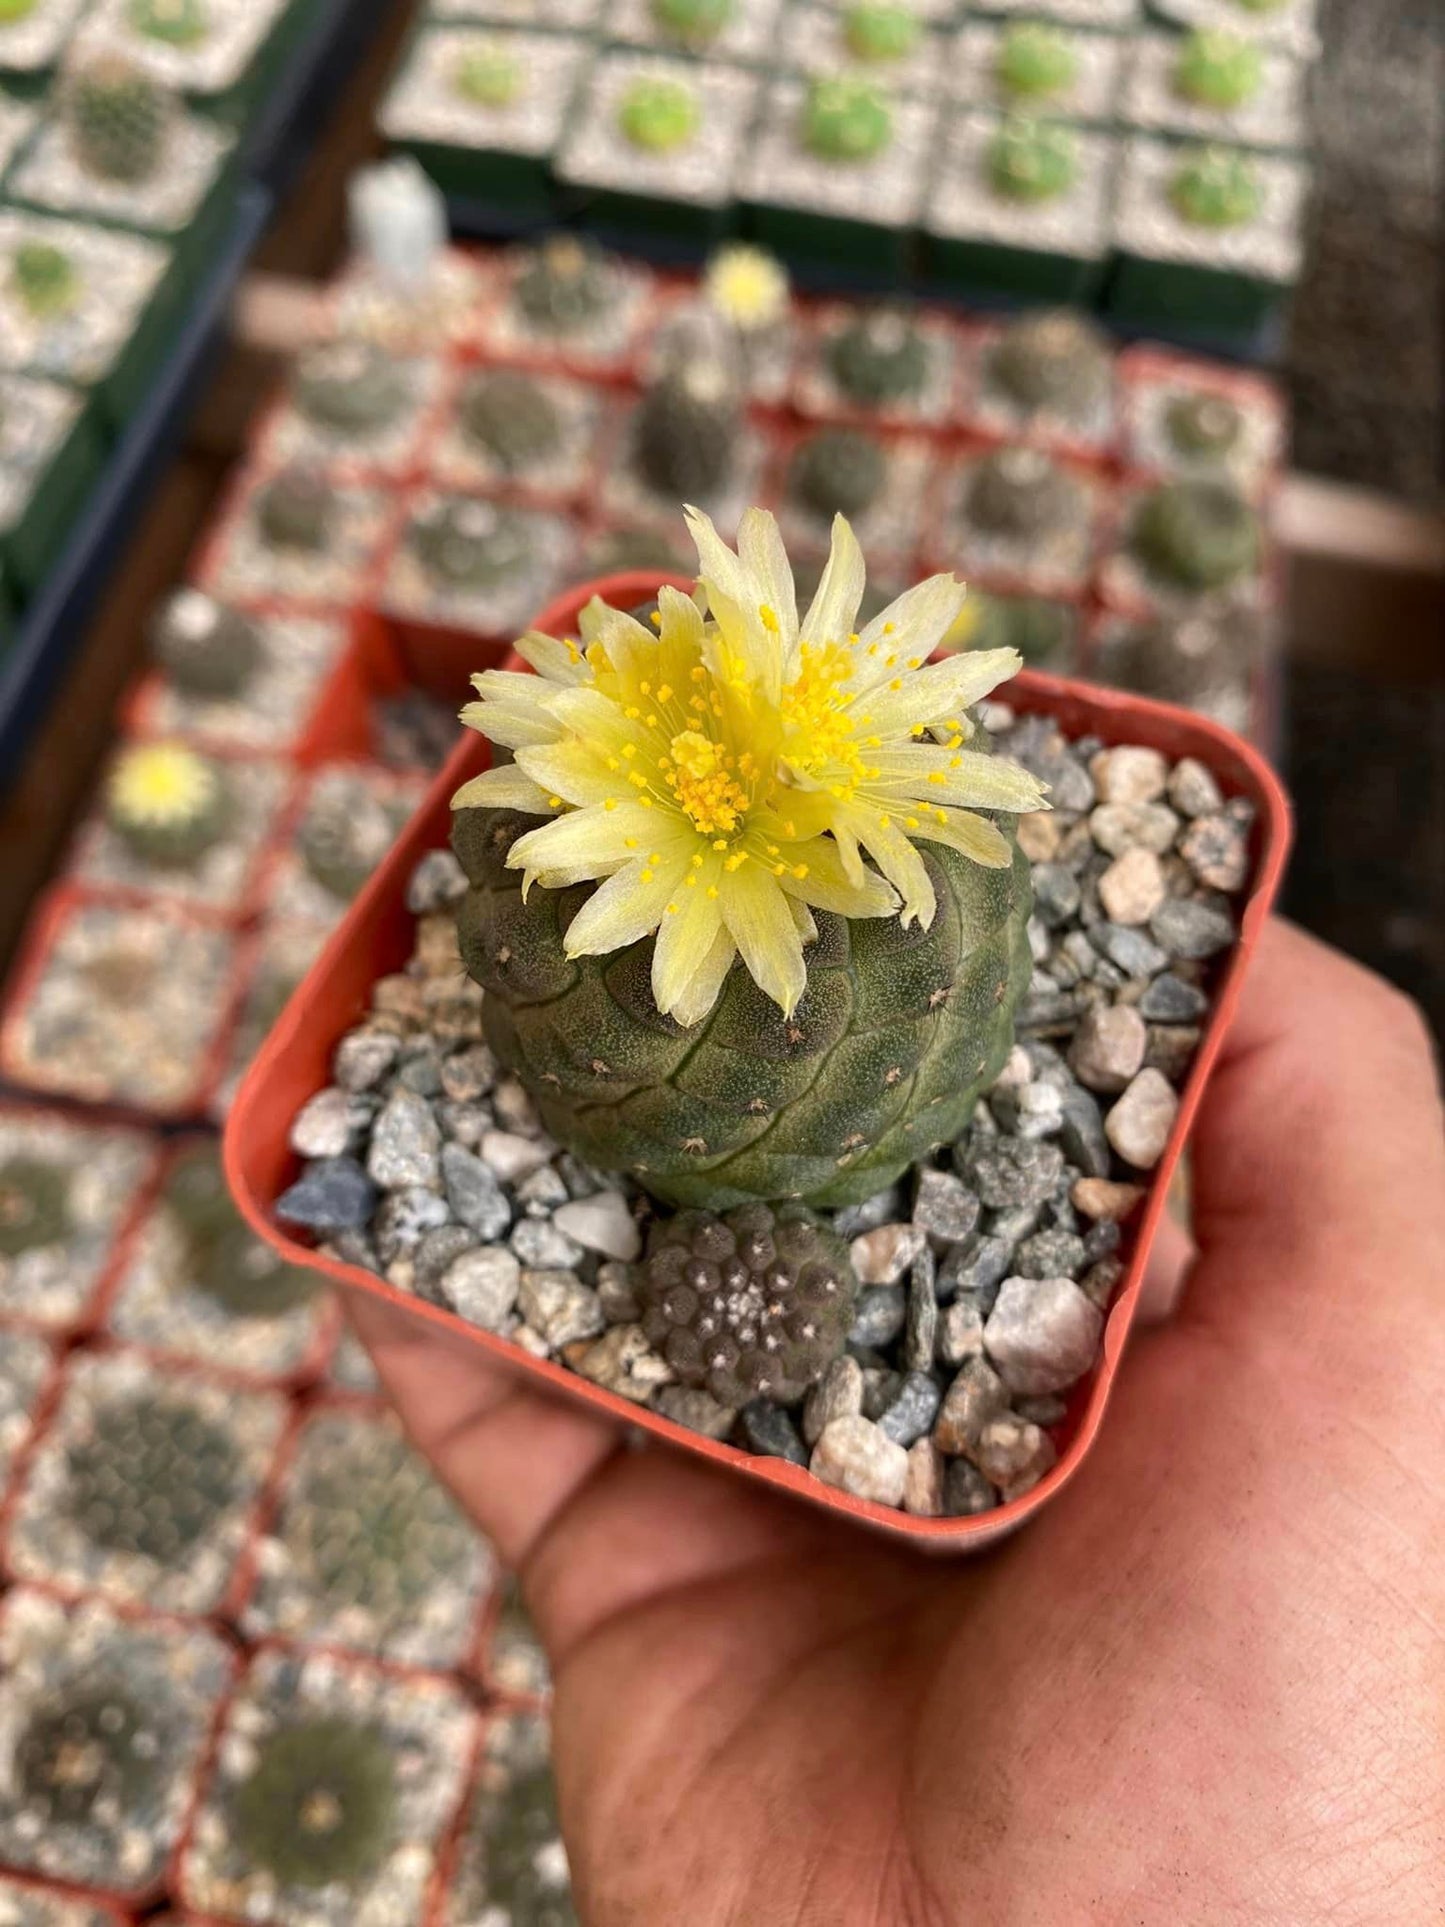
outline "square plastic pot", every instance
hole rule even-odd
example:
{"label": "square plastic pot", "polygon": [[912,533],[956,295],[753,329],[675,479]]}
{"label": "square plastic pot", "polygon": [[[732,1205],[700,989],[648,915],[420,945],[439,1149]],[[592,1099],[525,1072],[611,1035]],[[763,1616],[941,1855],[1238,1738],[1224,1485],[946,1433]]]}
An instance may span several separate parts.
{"label": "square plastic pot", "polygon": [[[448,840],[454,789],[488,765],[488,746],[478,734],[466,734],[410,825],[332,939],[272,1034],[239,1094],[225,1137],[226,1170],[236,1201],[255,1229],[294,1263],[315,1266],[341,1288],[382,1300],[431,1327],[455,1345],[544,1389],[608,1415],[741,1476],[921,1545],[945,1551],[976,1549],[1009,1533],[1056,1496],[1080,1468],[1098,1434],[1136,1313],[1151,1246],[1166,1208],[1172,1178],[1238,1001],[1245,974],[1280,884],[1290,840],[1290,808],[1277,778],[1256,751],[1220,727],[1164,704],[1027,672],[1008,687],[1008,703],[1019,711],[1051,714],[1071,734],[1096,734],[1106,743],[1151,744],[1172,758],[1195,756],[1210,768],[1228,794],[1246,797],[1256,806],[1252,882],[1236,947],[1222,968],[1210,1019],[1190,1073],[1167,1149],[1154,1173],[1121,1286],[1108,1315],[1100,1358],[1076,1391],[1058,1435],[1059,1462],[1032,1492],[975,1518],[916,1518],[833,1489],[800,1468],[703,1438],[432,1306],[368,1273],[297,1244],[277,1228],[271,1206],[295,1175],[298,1163],[287,1142],[290,1123],[302,1103],[328,1082],[331,1056],[338,1039],[360,1019],[376,979],[403,966],[411,951],[415,922],[404,906],[407,880],[418,859]],[[618,607],[632,606],[657,590],[658,576],[632,573],[573,591],[542,612],[537,627],[564,635],[594,592]]]}

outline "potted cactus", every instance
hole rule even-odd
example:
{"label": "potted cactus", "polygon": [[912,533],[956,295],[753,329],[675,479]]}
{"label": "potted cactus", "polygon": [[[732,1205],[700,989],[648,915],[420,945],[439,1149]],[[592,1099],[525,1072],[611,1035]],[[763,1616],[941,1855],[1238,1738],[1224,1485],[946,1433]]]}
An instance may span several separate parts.
{"label": "potted cactus", "polygon": [[783,0],[620,0],[608,10],[607,33],[620,43],[662,53],[681,54],[749,65],[768,61]]}
{"label": "potted cactus", "polygon": [[982,337],[971,416],[979,428],[1002,437],[1023,438],[1070,453],[1100,455],[1113,445],[1117,426],[1113,354],[1110,342],[1086,317],[1068,309],[1035,312]]}
{"label": "potted cactus", "polygon": [[1151,8],[1169,27],[1246,35],[1268,48],[1284,50],[1297,59],[1314,59],[1321,49],[1318,28],[1319,0],[1151,0]]}
{"label": "potted cactus", "polygon": [[1248,147],[1298,152],[1305,144],[1303,66],[1288,54],[1262,45],[1258,39],[1234,30],[1196,30],[1184,37],[1155,33],[1140,37],[1121,104],[1125,124],[1146,132],[1197,140],[1229,142]]}
{"label": "potted cactus", "polygon": [[799,4],[784,16],[781,49],[785,67],[808,75],[826,75],[853,69],[902,93],[934,96],[944,84],[945,70],[940,57],[944,45],[925,9],[906,0],[853,0],[851,5]]}
{"label": "potted cactus", "polygon": [[1277,476],[1284,457],[1286,429],[1280,396],[1269,382],[1251,374],[1149,348],[1127,350],[1120,362],[1121,413],[1127,466],[1140,473],[1230,477],[1252,500],[1265,494]]}
{"label": "potted cactus", "polygon": [[261,465],[242,473],[203,555],[197,585],[218,600],[242,604],[278,602],[321,612],[354,605],[378,558],[391,513],[390,497],[379,487],[348,481],[312,463],[294,462],[275,470]]}
{"label": "potted cactus", "polygon": [[418,34],[380,109],[381,129],[393,143],[414,156],[444,192],[501,211],[515,219],[543,220],[555,210],[549,165],[567,129],[571,106],[587,66],[588,44],[570,36],[458,24],[426,28]]}
{"label": "potted cactus", "polygon": [[955,334],[940,316],[918,311],[902,304],[884,303],[872,308],[849,304],[823,310],[816,318],[816,329],[794,385],[794,405],[808,416],[870,420],[896,427],[935,424],[951,415],[958,358]]}
{"label": "potted cactus", "polygon": [[1115,34],[1074,29],[1058,21],[1029,18],[1005,21],[971,18],[958,30],[954,43],[957,75],[955,93],[962,103],[1005,113],[1049,114],[1078,123],[1107,125],[1112,122],[1126,44]]}
{"label": "potted cactus", "polygon": [[432,359],[399,357],[364,339],[342,336],[307,350],[297,359],[285,398],[259,439],[259,459],[280,469],[295,464],[323,468],[345,479],[404,479],[419,460],[421,437],[437,404],[442,366]]}
{"label": "potted cactus", "polygon": [[647,309],[648,281],[645,275],[590,242],[559,232],[516,254],[510,261],[507,299],[484,320],[484,345],[495,353],[569,365],[591,375],[625,368],[638,337]]}
{"label": "potted cactus", "polygon": [[[1240,967],[1239,893],[1278,872],[1278,793],[1244,748],[1182,718],[1034,678],[969,714],[1018,664],[1010,650],[932,654],[955,636],[966,601],[952,577],[934,578],[865,621],[863,558],[841,520],[816,598],[800,617],[777,525],[750,511],[734,552],[694,513],[702,572],[695,598],[646,578],[618,581],[610,605],[573,596],[520,645],[534,672],[481,675],[470,736],[265,1051],[232,1113],[227,1162],[244,1208],[293,1256],[283,1225],[321,1242],[314,1262],[546,1381],[751,1475],[902,1531],[972,1542],[1023,1516],[1076,1466],[1097,1421],[1118,1343],[1099,1353],[1106,1314],[1127,1325],[1174,1158]],[[328,1075],[327,1106],[363,1093],[373,1122],[356,1148],[298,1165],[287,1125]],[[408,1053],[436,1044],[442,1093],[434,1100],[398,1071],[397,1022]],[[489,734],[516,758],[487,767]]]}

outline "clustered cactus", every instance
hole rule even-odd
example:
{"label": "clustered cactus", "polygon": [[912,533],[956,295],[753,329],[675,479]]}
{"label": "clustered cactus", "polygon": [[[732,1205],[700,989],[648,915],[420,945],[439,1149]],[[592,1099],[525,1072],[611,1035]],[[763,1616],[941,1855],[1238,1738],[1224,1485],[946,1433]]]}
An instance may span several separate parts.
{"label": "clustered cactus", "polygon": [[394,1757],[383,1731],[372,1725],[339,1717],[317,1716],[282,1725],[260,1742],[254,1767],[232,1792],[231,1823],[235,1839],[248,1860],[271,1875],[281,1887],[313,1890],[335,1884],[355,1888],[375,1874],[389,1854],[397,1826],[398,1793]]}
{"label": "clustered cactus", "polygon": [[705,1387],[722,1406],[735,1409],[758,1397],[785,1404],[801,1397],[841,1352],[851,1325],[858,1285],[845,1244],[818,1219],[797,1205],[778,1209],[757,1202],[721,1216],[705,1211],[685,1211],[655,1224],[638,1278],[643,1329],[683,1383]]}
{"label": "clustered cactus", "polygon": [[1157,487],[1141,503],[1134,522],[1133,546],[1148,569],[1171,586],[1187,591],[1208,592],[1227,588],[1252,572],[1258,565],[1263,541],[1258,513],[1236,487],[1222,481],[1179,480]]}
{"label": "clustered cactus", "polygon": [[206,1537],[238,1497],[242,1483],[241,1459],[233,1439],[181,1397],[138,1395],[101,1405],[86,1436],[69,1447],[65,1509],[89,1543],[114,1552],[140,1557],[166,1568],[176,1568]]}
{"label": "clustered cactus", "polygon": [[177,112],[175,96],[143,69],[121,55],[104,54],[74,71],[65,95],[65,123],[71,146],[82,166],[97,177],[115,183],[141,184],[154,178],[160,170]]}
{"label": "clustered cactus", "polygon": [[510,474],[523,474],[560,453],[564,429],[559,411],[540,381],[520,371],[501,368],[480,372],[469,380],[458,405],[458,421],[462,434]]}
{"label": "clustered cactus", "polygon": [[930,372],[928,343],[909,313],[894,307],[884,307],[858,314],[831,339],[826,350],[828,368],[838,387],[849,399],[864,407],[889,407],[918,398]]}
{"label": "clustered cactus", "polygon": [[0,1164],[0,1258],[15,1259],[32,1250],[41,1250],[65,1242],[73,1228],[70,1176],[61,1166],[32,1157],[15,1154]]}
{"label": "clustered cactus", "polygon": [[314,348],[301,358],[296,369],[293,392],[300,411],[312,422],[341,435],[373,436],[392,426],[404,414],[411,397],[406,365],[376,345],[360,340],[342,340]]}
{"label": "clustered cactus", "polygon": [[268,654],[260,623],[244,612],[220,602],[201,591],[187,588],[172,593],[156,611],[149,628],[150,652],[172,685],[187,695],[209,700],[224,700],[238,696],[261,670]]}
{"label": "clustered cactus", "polygon": [[224,836],[233,811],[233,796],[222,765],[179,742],[137,743],[122,751],[114,763],[105,790],[105,818],[110,828],[141,861],[166,869],[191,870]]}

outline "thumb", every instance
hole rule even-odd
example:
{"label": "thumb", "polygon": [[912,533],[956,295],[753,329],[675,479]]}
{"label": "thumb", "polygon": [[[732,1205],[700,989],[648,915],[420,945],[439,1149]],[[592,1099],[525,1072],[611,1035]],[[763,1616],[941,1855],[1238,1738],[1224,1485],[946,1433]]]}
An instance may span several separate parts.
{"label": "thumb", "polygon": [[1265,932],[1237,1019],[1204,1103],[1194,1135],[1194,1224],[1201,1257],[1181,1314],[1186,1323],[1226,1326],[1235,1334],[1360,1349],[1373,1315],[1412,1316],[1432,1328],[1438,1321],[1440,1280],[1445,1274],[1445,1132],[1432,1046],[1417,1010],[1381,980],[1288,924],[1276,921]]}

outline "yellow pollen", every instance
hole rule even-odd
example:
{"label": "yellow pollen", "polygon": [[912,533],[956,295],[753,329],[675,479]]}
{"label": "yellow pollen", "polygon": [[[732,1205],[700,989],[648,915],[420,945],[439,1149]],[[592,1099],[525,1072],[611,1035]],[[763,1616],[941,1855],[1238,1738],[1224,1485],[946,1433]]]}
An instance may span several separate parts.
{"label": "yellow pollen", "polygon": [[711,900],[716,901],[719,897],[719,891],[716,885],[710,885],[707,889],[707,897]]}
{"label": "yellow pollen", "polygon": [[649,884],[653,882],[655,878],[655,872],[650,868],[644,868],[641,874],[641,881],[645,884]]}
{"label": "yellow pollen", "polygon": [[644,773],[637,771],[630,771],[628,781],[635,786],[643,789],[647,786],[648,779]]}
{"label": "yellow pollen", "polygon": [[734,873],[741,868],[747,859],[747,851],[736,851],[725,860],[724,869],[730,873]]}
{"label": "yellow pollen", "polygon": [[944,772],[938,771],[929,772],[927,779],[930,784],[936,786],[942,786],[946,781],[946,776]]}
{"label": "yellow pollen", "polygon": [[809,867],[806,863],[795,866],[792,872],[793,877],[797,880],[805,880],[809,873]]}
{"label": "yellow pollen", "polygon": [[653,611],[649,618],[651,625],[656,629],[660,631],[662,624],[662,619],[660,611]]}
{"label": "yellow pollen", "polygon": [[666,915],[670,916],[674,916],[678,914],[679,906],[675,903],[669,903],[666,907]]}
{"label": "yellow pollen", "polygon": [[780,630],[779,620],[776,613],[770,605],[762,604],[759,609],[759,615],[764,627],[772,634],[778,634]]}
{"label": "yellow pollen", "polygon": [[736,777],[733,760],[727,751],[700,731],[691,728],[676,735],[670,745],[672,766],[665,778],[678,803],[698,831],[706,835],[736,831],[749,805],[749,796]]}
{"label": "yellow pollen", "polygon": [[635,837],[627,837],[625,840],[625,847],[630,850],[634,850],[639,847],[639,840]]}
{"label": "yellow pollen", "polygon": [[779,710],[783,759],[798,775],[816,782],[827,780],[832,793],[842,799],[850,798],[863,774],[859,745],[855,734],[856,720],[847,713],[844,691],[852,673],[852,660],[846,648],[836,643],[805,644],[795,678],[783,692]]}
{"label": "yellow pollen", "polygon": [[562,807],[562,797],[555,795],[548,797],[548,807],[555,809]]}
{"label": "yellow pollen", "polygon": [[637,754],[637,748],[635,744],[629,743],[623,746],[622,755],[628,760],[634,760]]}
{"label": "yellow pollen", "polygon": [[656,693],[658,702],[667,703],[672,697],[674,693],[670,685],[664,683],[658,689]]}
{"label": "yellow pollen", "polygon": [[618,807],[618,799],[610,797],[605,799],[603,807],[607,811],[615,811]]}

